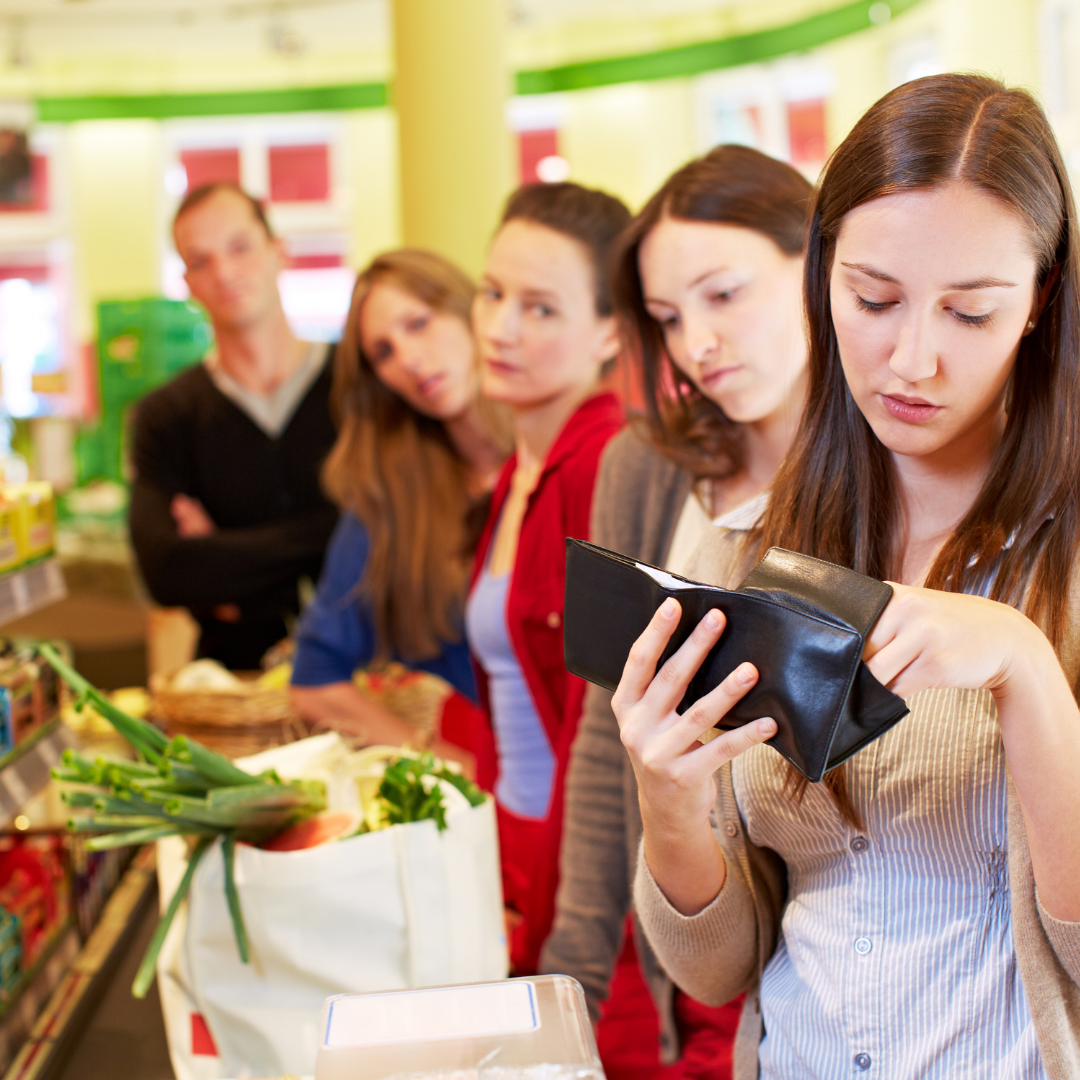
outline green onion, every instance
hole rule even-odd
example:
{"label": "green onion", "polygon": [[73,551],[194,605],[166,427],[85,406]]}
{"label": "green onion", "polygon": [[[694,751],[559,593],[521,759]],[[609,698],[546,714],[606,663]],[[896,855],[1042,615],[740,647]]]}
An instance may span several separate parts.
{"label": "green onion", "polygon": [[212,841],[210,837],[202,837],[198,841],[189,858],[186,870],[163,915],[159,921],[136,975],[132,988],[132,995],[137,998],[144,998],[156,974],[156,963],[167,934],[181,903],[189,891],[195,871],[201,858]]}
{"label": "green onion", "polygon": [[225,867],[225,892],[240,958],[249,963],[250,951],[235,881],[235,843],[240,840],[259,842],[326,807],[325,787],[320,781],[283,782],[273,769],[256,776],[247,773],[223,756],[182,735],[171,739],[151,724],[125,714],[61,660],[52,647],[41,646],[41,654],[79,696],[77,704],[90,703],[145,760],[133,762],[100,757],[92,762],[72,750],[65,751],[53,776],[85,788],[64,790],[62,798],[70,807],[92,810],[94,814],[68,822],[72,831],[99,833],[87,842],[87,849],[98,850],[146,843],[177,835],[197,839],[182,881],[158,925],[133,986],[134,996],[143,997],[153,979],[156,961],[169,926],[190,886],[196,865],[213,839],[222,836]]}

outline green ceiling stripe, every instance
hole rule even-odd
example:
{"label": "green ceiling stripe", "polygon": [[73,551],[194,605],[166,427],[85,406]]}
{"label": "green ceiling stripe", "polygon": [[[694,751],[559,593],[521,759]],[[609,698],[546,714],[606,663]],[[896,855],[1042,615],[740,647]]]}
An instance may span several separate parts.
{"label": "green ceiling stripe", "polygon": [[384,106],[389,101],[385,82],[348,85],[216,93],[38,98],[36,103],[38,119],[43,122],[63,122],[94,119],[132,118],[163,119],[181,117],[360,109]]}
{"label": "green ceiling stripe", "polygon": [[[519,72],[516,78],[516,92],[523,95],[575,90],[629,82],[683,77],[769,59],[817,47],[872,26],[871,9],[881,18],[883,0],[858,0],[784,26],[718,40],[667,49],[646,54],[581,62],[544,70]],[[891,15],[899,15],[922,0],[887,0]]]}
{"label": "green ceiling stripe", "polygon": [[[516,75],[516,93],[523,95],[574,90],[631,82],[683,77],[809,50],[872,26],[871,9],[878,15],[886,0],[858,0],[790,24],[752,33],[638,55],[583,62],[543,70],[523,71]],[[96,119],[137,118],[164,119],[181,117],[362,109],[385,106],[389,100],[388,84],[378,82],[347,85],[217,93],[37,98],[37,116],[41,122],[65,122]],[[894,17],[913,7],[922,0],[888,0],[887,5]]]}

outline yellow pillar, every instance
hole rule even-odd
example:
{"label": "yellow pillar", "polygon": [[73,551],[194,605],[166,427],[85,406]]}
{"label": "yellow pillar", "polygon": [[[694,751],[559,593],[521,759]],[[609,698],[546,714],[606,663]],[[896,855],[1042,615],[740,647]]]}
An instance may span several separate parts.
{"label": "yellow pillar", "polygon": [[161,125],[152,120],[109,120],[74,123],[67,127],[67,154],[76,286],[76,340],[92,340],[96,331],[96,304],[102,300],[136,299],[161,293],[162,248],[166,226],[162,209],[164,168]]}
{"label": "yellow pillar", "polygon": [[403,242],[439,251],[471,274],[478,275],[501,203],[511,187],[510,140],[504,117],[504,104],[510,86],[503,48],[505,14],[503,0],[393,0],[395,71],[392,93],[398,116]]}

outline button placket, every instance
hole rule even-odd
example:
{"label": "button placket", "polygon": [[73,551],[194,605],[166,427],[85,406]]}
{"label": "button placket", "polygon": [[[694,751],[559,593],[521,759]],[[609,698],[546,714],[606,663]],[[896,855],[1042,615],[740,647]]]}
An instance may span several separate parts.
{"label": "button placket", "polygon": [[848,954],[852,968],[853,998],[859,1003],[853,1007],[848,1018],[847,1031],[853,1072],[860,1076],[871,1068],[872,1056],[879,1048],[879,1020],[877,1012],[882,961],[880,936],[883,931],[883,854],[880,848],[872,844],[866,832],[852,830],[847,837],[847,865],[852,886],[851,920],[852,948]]}

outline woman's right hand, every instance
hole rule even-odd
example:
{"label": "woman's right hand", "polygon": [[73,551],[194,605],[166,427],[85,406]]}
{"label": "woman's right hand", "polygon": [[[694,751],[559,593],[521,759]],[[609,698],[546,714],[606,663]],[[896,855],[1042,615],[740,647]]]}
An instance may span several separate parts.
{"label": "woman's right hand", "polygon": [[713,901],[723,884],[727,865],[710,829],[708,816],[716,797],[713,775],[720,767],[750,747],[765,741],[776,733],[776,722],[767,717],[725,732],[703,744],[699,741],[755,684],[759,674],[749,662],[739,666],[723,682],[681,715],[675,712],[695,672],[723,633],[726,617],[718,610],[709,611],[685,642],[657,672],[657,664],[680,619],[680,606],[674,598],[666,599],[632,648],[611,704],[635,772],[644,829],[645,857],[655,880],[675,908],[685,915],[695,914]]}

